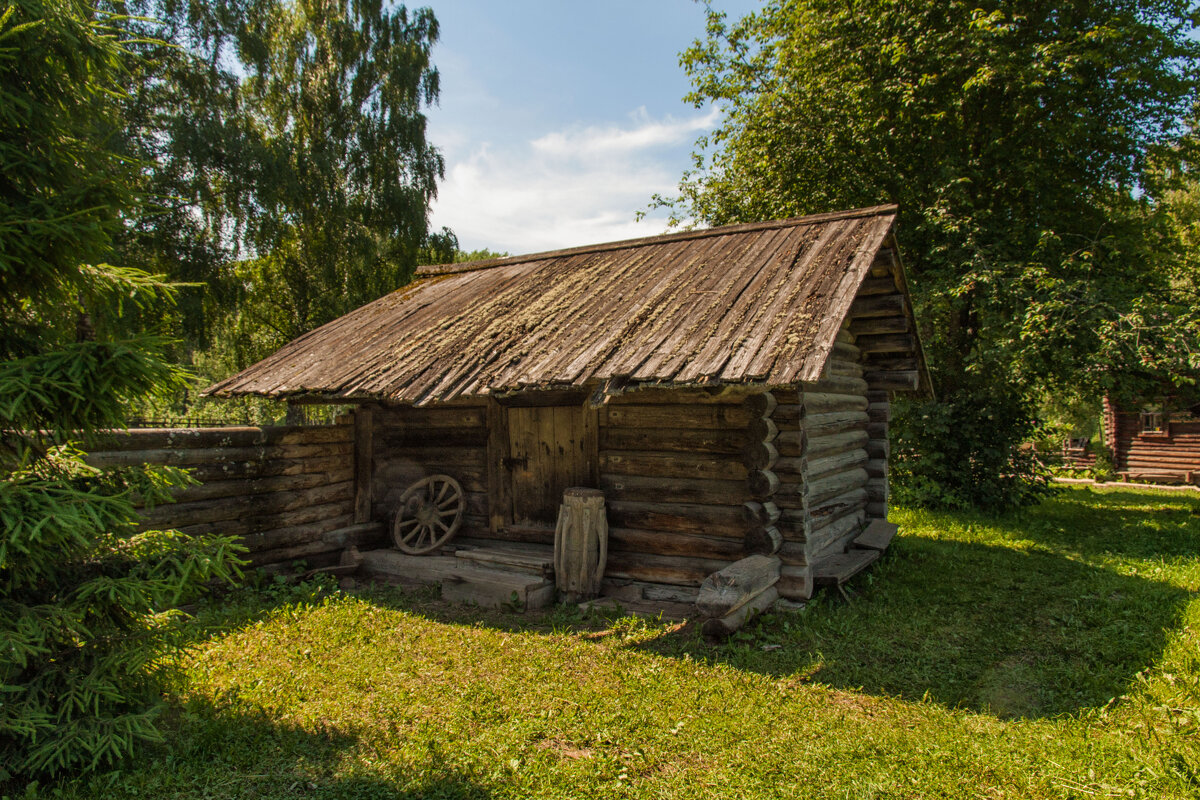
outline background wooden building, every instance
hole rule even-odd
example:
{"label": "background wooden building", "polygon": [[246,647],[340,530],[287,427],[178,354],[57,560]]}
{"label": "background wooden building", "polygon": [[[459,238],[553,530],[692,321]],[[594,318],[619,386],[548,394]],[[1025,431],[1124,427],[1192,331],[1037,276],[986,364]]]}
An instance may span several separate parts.
{"label": "background wooden building", "polygon": [[1103,427],[1104,443],[1112,457],[1114,468],[1123,479],[1144,482],[1179,483],[1200,483],[1200,402],[1174,397],[1162,398],[1155,402],[1138,403],[1131,408],[1122,408],[1111,398],[1105,397],[1103,407]]}
{"label": "background wooden building", "polygon": [[582,486],[604,491],[609,529],[608,585],[697,587],[708,575],[752,553],[777,553],[783,564],[778,593],[797,600],[811,596],[815,564],[841,554],[870,520],[887,518],[887,432],[892,392],[928,392],[929,385],[893,232],[895,207],[886,206],[775,222],[736,225],[527,256],[422,268],[415,283],[301,337],[270,357],[207,391],[218,396],[261,395],[296,402],[357,403],[355,453],[356,521],[389,523],[408,487],[431,474],[451,475],[462,489],[463,515],[455,544],[550,546],[564,488]]}

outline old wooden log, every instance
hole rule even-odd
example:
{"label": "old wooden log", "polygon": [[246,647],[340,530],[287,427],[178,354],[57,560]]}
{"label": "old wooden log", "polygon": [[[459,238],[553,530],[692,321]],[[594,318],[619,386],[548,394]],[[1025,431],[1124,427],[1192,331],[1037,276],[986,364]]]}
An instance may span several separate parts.
{"label": "old wooden log", "polygon": [[812,572],[811,565],[783,565],[779,582],[774,587],[779,592],[780,596],[792,600],[805,600],[811,597],[813,589]]}
{"label": "old wooden log", "polygon": [[625,579],[650,583],[684,586],[700,586],[707,576],[727,565],[728,561],[680,556],[659,556],[640,553],[628,553],[611,551],[609,555],[609,560],[606,570],[607,576],[614,579]]}
{"label": "old wooden log", "polygon": [[835,472],[838,472],[865,464],[868,460],[866,451],[862,449],[852,449],[844,452],[818,458],[805,459],[802,474],[808,480],[815,480]]}
{"label": "old wooden log", "polygon": [[744,481],[691,478],[670,478],[666,477],[604,473],[601,477],[600,486],[610,500],[620,500],[640,502],[734,504],[742,501],[746,494]]}
{"label": "old wooden log", "polygon": [[802,383],[800,389],[804,394],[813,393],[864,395],[868,388],[867,382],[861,378],[826,376],[815,382]]}
{"label": "old wooden log", "polygon": [[778,436],[779,430],[774,421],[768,418],[760,418],[751,421],[747,427],[747,436],[749,440],[756,442],[771,442]]}
{"label": "old wooden log", "polygon": [[738,455],[731,457],[689,452],[673,453],[646,451],[629,451],[607,450],[600,453],[601,474],[608,473],[679,478],[745,480],[748,471]]}
{"label": "old wooden log", "polygon": [[744,556],[744,541],[739,539],[623,528],[609,527],[609,557],[610,561],[618,554],[645,555],[676,557],[680,556],[725,561],[732,561]]}
{"label": "old wooden log", "polygon": [[836,411],[820,414],[808,414],[802,422],[801,426],[809,438],[841,432],[866,425],[869,421],[868,414],[864,411]]}
{"label": "old wooden log", "polygon": [[604,574],[608,551],[608,525],[605,509],[604,492],[595,489],[574,487],[565,490],[560,508],[555,532],[554,561],[556,586],[568,602],[575,602],[595,596],[599,591]]}
{"label": "old wooden log", "polygon": [[855,300],[852,304],[848,316],[853,319],[862,318],[899,316],[906,315],[906,304],[904,295],[900,294],[888,295],[865,297]]}
{"label": "old wooden log", "polygon": [[356,407],[354,426],[354,447],[355,521],[359,523],[366,522],[370,519],[372,506],[374,458],[373,451],[374,440],[373,409],[368,405]]}
{"label": "old wooden log", "polygon": [[745,467],[750,470],[760,469],[771,469],[779,457],[779,450],[773,442],[752,442],[743,449],[742,456]]}
{"label": "old wooden log", "polygon": [[755,470],[750,473],[747,479],[747,487],[751,495],[756,499],[760,500],[768,498],[776,493],[780,486],[780,479],[772,470]]}
{"label": "old wooden log", "polygon": [[783,536],[777,527],[771,525],[755,527],[748,531],[743,542],[744,551],[749,554],[771,555],[777,552],[783,544]]}
{"label": "old wooden log", "polygon": [[910,334],[881,334],[877,335],[863,335],[858,338],[859,345],[864,354],[887,353],[895,353],[900,352],[907,353],[916,352],[916,339]]}
{"label": "old wooden log", "polygon": [[714,617],[726,616],[778,581],[780,572],[781,561],[777,557],[762,555],[753,555],[736,562],[710,575],[702,584],[696,603],[698,611],[705,616]]}
{"label": "old wooden log", "polygon": [[884,277],[869,277],[865,279],[859,287],[857,297],[884,295],[896,294],[897,290],[896,284],[894,278],[889,275]]}
{"label": "old wooden log", "polygon": [[920,385],[920,374],[917,370],[905,371],[885,371],[871,370],[863,375],[870,385],[876,388],[900,391],[916,391]]}
{"label": "old wooden log", "polygon": [[146,463],[181,466],[275,459],[300,459],[342,455],[348,458],[352,455],[353,444],[347,442],[334,443],[277,445],[269,444],[259,446],[140,450],[97,452],[89,454],[87,461],[95,466],[106,467],[137,466]]}
{"label": "old wooden log", "polygon": [[600,429],[600,448],[606,450],[640,450],[644,451],[725,454],[739,454],[745,445],[745,434],[743,430],[734,428],[718,430],[671,428],[619,428],[608,427]]}
{"label": "old wooden log", "polygon": [[854,364],[858,361],[860,354],[860,349],[853,343],[853,335],[848,335],[844,329],[842,335],[834,345],[829,356],[830,363],[839,362]]}
{"label": "old wooden log", "polygon": [[865,470],[860,468],[853,468],[843,472],[835,473],[807,483],[805,497],[810,506],[816,505],[824,501],[866,485],[869,477]]}
{"label": "old wooden log", "polygon": [[608,503],[608,515],[611,526],[649,530],[658,530],[699,535],[734,537],[741,540],[745,532],[745,524],[740,506],[730,506],[695,504],[638,503],[614,500]]}
{"label": "old wooden log", "polygon": [[702,626],[702,633],[706,636],[716,638],[729,636],[744,626],[749,619],[769,608],[780,596],[778,591],[773,585],[725,617],[706,620]]}
{"label": "old wooden log", "polygon": [[867,410],[870,421],[875,422],[890,422],[892,415],[892,408],[891,403],[886,401],[882,402],[876,402],[870,403]]}
{"label": "old wooden log", "polygon": [[836,394],[813,392],[807,392],[800,396],[804,411],[804,416],[834,412],[857,411],[866,411],[869,403],[863,394]]}
{"label": "old wooden log", "polygon": [[860,318],[852,320],[850,329],[853,334],[860,336],[887,334],[900,334],[909,332],[911,328],[910,320],[904,316],[888,316],[890,317]]}
{"label": "old wooden log", "polygon": [[[745,426],[753,419],[763,415],[754,415],[749,409],[738,406],[700,405],[610,405],[600,410],[600,423],[602,427],[655,428],[718,430]],[[754,396],[771,396],[767,394]]]}
{"label": "old wooden log", "polygon": [[847,515],[865,508],[869,498],[865,488],[857,488],[808,508],[809,520],[809,531],[814,532]]}
{"label": "old wooden log", "polygon": [[753,525],[772,525],[779,519],[780,510],[774,502],[768,500],[764,502],[750,501],[743,504],[743,515],[747,522]]}
{"label": "old wooden log", "polygon": [[744,402],[745,407],[753,416],[761,418],[771,417],[778,404],[777,399],[772,392],[767,391],[749,395]]}
{"label": "old wooden log", "polygon": [[867,446],[869,437],[865,430],[859,429],[839,433],[819,436],[813,435],[807,437],[805,444],[805,456],[809,459],[816,459],[842,452]]}

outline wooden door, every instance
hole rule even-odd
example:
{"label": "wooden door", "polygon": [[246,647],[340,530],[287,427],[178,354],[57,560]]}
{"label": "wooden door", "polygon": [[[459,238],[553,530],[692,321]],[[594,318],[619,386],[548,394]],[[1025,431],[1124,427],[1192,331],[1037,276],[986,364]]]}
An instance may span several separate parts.
{"label": "wooden door", "polygon": [[503,462],[512,508],[507,520],[517,525],[554,525],[563,491],[572,486],[594,487],[598,470],[596,458],[595,412],[581,404],[568,406],[509,407],[505,409],[508,446]]}

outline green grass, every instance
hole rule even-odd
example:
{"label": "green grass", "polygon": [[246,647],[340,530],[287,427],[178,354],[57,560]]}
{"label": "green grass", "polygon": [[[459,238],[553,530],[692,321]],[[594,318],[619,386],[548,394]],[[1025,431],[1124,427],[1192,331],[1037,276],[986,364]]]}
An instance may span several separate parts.
{"label": "green grass", "polygon": [[1073,487],[1040,507],[1004,517],[897,511],[902,533],[883,562],[853,585],[853,602],[824,596],[802,613],[770,614],[719,647],[706,644],[692,629],[625,618],[585,619],[565,607],[542,616],[495,613],[444,604],[427,592],[321,593],[312,587],[242,595],[197,615],[179,686],[169,693],[168,740],[122,771],[56,787],[70,798],[651,798],[1196,797],[1200,791],[1200,494]]}

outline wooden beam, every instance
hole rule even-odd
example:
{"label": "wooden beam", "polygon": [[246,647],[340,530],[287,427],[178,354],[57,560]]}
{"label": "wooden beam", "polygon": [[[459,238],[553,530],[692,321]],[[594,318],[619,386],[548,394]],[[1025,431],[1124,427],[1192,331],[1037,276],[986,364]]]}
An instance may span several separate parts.
{"label": "wooden beam", "polygon": [[848,316],[852,319],[871,317],[880,317],[903,316],[906,312],[905,297],[900,294],[864,297],[855,300],[852,304]]}
{"label": "wooden beam", "polygon": [[487,450],[487,476],[489,503],[488,514],[490,531],[497,533],[510,522],[512,513],[511,490],[504,461],[509,455],[509,436],[507,418],[507,409],[499,404],[495,399],[490,399],[487,408],[488,445]]}
{"label": "wooden beam", "polygon": [[908,318],[903,316],[892,316],[888,317],[860,318],[852,320],[850,326],[850,332],[855,336],[895,333],[905,333],[911,331],[911,324]]}
{"label": "wooden beam", "polygon": [[859,338],[859,346],[864,354],[885,353],[916,353],[916,339],[910,334],[884,334],[880,335],[863,336]]}

